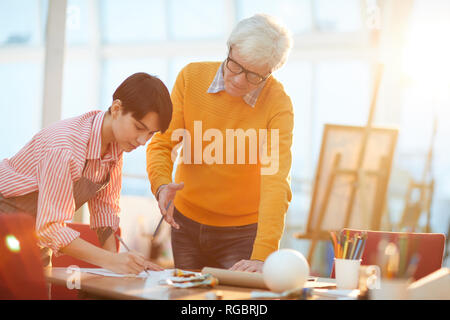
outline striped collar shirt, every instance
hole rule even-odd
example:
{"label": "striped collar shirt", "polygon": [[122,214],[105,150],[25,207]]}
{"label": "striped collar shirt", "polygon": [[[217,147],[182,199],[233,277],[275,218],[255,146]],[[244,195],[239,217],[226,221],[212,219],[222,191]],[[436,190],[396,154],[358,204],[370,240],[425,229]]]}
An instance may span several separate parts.
{"label": "striped collar shirt", "polygon": [[[225,85],[223,73],[223,69],[224,63],[222,63],[219,68],[210,86],[207,91],[209,93],[215,93],[226,90],[225,89]],[[254,90],[250,92],[243,96],[243,99],[249,106],[254,107],[261,92],[265,84],[261,84]]]}
{"label": "striped collar shirt", "polygon": [[91,228],[111,227],[116,231],[119,225],[119,203],[122,175],[123,153],[116,143],[111,143],[107,153],[102,158],[101,153],[101,131],[105,112],[93,111],[80,116],[60,121],[40,131],[14,156],[0,162],[0,192],[5,198],[21,196],[35,191],[39,192],[36,221],[36,230],[40,246],[51,248],[58,256],[58,251],[80,236],[78,232],[66,226],[66,221],[72,220],[75,212],[75,204],[72,184],[83,176],[95,183],[103,183],[109,174],[109,183],[92,199],[88,201]]}

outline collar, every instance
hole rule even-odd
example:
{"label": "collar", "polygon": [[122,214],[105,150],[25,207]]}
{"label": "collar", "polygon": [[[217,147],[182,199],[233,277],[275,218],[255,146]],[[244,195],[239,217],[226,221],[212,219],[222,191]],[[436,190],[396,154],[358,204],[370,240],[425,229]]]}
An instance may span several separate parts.
{"label": "collar", "polygon": [[[223,69],[224,63],[222,63],[219,68],[210,86],[207,91],[209,93],[215,93],[226,90],[225,89],[225,87],[223,73]],[[254,107],[261,92],[264,87],[265,83],[265,81],[254,90],[248,93],[242,97],[243,99],[249,106]]]}
{"label": "collar", "polygon": [[108,152],[102,160],[101,155],[101,131],[103,122],[106,112],[100,112],[94,116],[93,122],[87,149],[86,159],[98,159],[104,161],[115,161],[119,158],[120,154],[119,148],[116,142],[111,143],[111,147]]}

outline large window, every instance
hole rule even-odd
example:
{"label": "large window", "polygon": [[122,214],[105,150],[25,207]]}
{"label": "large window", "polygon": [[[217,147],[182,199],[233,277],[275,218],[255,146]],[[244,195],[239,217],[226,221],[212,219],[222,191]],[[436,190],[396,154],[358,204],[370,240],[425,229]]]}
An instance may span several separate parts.
{"label": "large window", "polygon": [[[226,42],[228,34],[238,21],[259,12],[273,15],[284,21],[294,34],[294,46],[287,64],[274,74],[284,85],[294,104],[295,116],[292,175],[293,200],[288,213],[288,226],[305,227],[312,186],[324,123],[364,125],[369,110],[372,80],[372,48],[366,23],[367,5],[378,1],[352,0],[212,0],[208,1],[194,0],[69,0],[67,8],[66,49],[62,106],[62,117],[66,118],[94,109],[106,110],[111,103],[114,90],[126,77],[135,72],[142,71],[156,75],[166,83],[170,91],[180,69],[188,62],[206,60],[223,60],[226,56]],[[9,116],[0,118],[1,147],[0,158],[12,156],[41,126],[42,88],[46,13],[49,1],[41,0],[2,0],[0,4],[0,114]],[[401,132],[393,175],[404,172],[420,176],[429,141],[432,121],[424,106],[433,104],[431,97],[411,87],[402,89],[401,102],[392,113],[398,115],[389,122],[400,126]],[[434,172],[438,186],[435,217],[444,217],[443,209],[449,202],[450,178],[449,157],[445,146],[450,133],[443,119],[439,124],[439,134],[435,142]],[[149,196],[150,190],[145,169],[145,147],[130,154],[125,154],[122,194]],[[441,116],[448,116],[449,95],[442,94],[438,102],[441,106]],[[420,19],[424,10],[414,7],[415,19]],[[444,218],[436,218],[434,224],[438,227],[445,224]],[[431,6],[434,12],[449,10]],[[431,1],[415,1],[423,6]],[[377,123],[383,124],[383,116],[377,118]],[[442,5],[446,1],[433,1]]]}
{"label": "large window", "polygon": [[[367,84],[370,70],[367,57],[363,51],[345,56],[346,47],[337,43],[333,36],[348,38],[346,42],[357,41],[352,45],[362,47],[367,45],[364,37],[354,37],[365,32],[361,20],[361,0],[346,0],[336,6],[336,1],[288,0],[279,1],[225,0],[204,1],[196,0],[157,0],[153,1],[137,0],[69,0],[67,6],[66,45],[62,107],[62,118],[71,117],[93,109],[107,110],[111,102],[114,90],[126,77],[135,72],[142,71],[158,75],[171,90],[178,72],[189,62],[207,60],[223,60],[226,56],[226,42],[228,34],[238,21],[259,12],[273,15],[284,21],[294,34],[295,45],[287,65],[275,74],[284,84],[293,101],[295,110],[295,126],[292,170],[294,195],[293,208],[299,207],[295,203],[303,197],[308,197],[309,186],[313,176],[323,122],[362,123],[367,109],[359,106],[367,104]],[[18,16],[20,12],[26,11],[28,16],[20,23],[12,18],[1,31],[0,40],[8,42],[26,39],[28,45],[43,45],[43,33],[47,1],[9,1],[8,8],[9,16]],[[43,56],[41,51],[36,56],[26,57],[19,64],[35,64],[35,74],[26,79],[35,79],[34,86],[26,84],[27,90],[34,88],[34,96],[29,94],[23,97],[16,87],[8,90],[17,95],[9,100],[18,102],[17,115],[12,117],[26,129],[22,138],[17,137],[11,145],[18,146],[24,143],[39,127],[41,81]],[[145,171],[145,149],[124,156],[123,194],[150,195],[150,190]],[[16,71],[21,69],[10,64],[8,59],[4,59],[10,71],[15,70],[17,79],[24,79]],[[20,122],[20,115],[32,111],[37,115]],[[318,59],[314,53],[318,50],[327,51],[322,60]],[[2,151],[3,158],[12,154],[14,147]],[[318,41],[314,40],[314,34],[329,37]],[[333,53],[337,49],[343,57],[336,59]],[[306,206],[301,204],[302,215],[306,212]],[[39,22],[41,31],[37,32],[35,27]],[[342,116],[351,113],[351,119]],[[322,50],[323,45],[330,50]]]}
{"label": "large window", "polygon": [[41,117],[42,84],[43,74],[43,54],[42,47],[44,43],[44,35],[47,6],[46,1],[22,0],[15,1],[0,1],[0,114],[0,135],[1,139],[0,158],[8,157],[15,153],[40,129]]}

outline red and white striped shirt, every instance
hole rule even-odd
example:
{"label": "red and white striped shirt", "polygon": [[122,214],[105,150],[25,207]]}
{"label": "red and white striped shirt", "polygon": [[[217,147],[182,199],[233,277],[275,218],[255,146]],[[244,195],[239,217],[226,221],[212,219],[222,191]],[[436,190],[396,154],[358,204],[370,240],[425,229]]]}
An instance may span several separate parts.
{"label": "red and white striped shirt", "polygon": [[90,228],[96,228],[110,226],[115,232],[119,225],[119,200],[121,188],[123,157],[123,153],[116,143],[112,143],[106,155],[101,158],[101,130],[105,112],[93,111],[77,117],[59,121],[37,133],[16,155],[0,162],[0,193],[6,198],[24,195],[39,190],[39,197],[37,209],[36,228],[40,246],[51,248],[56,255],[59,249],[66,246],[79,236],[79,232],[67,227],[65,221],[72,220],[75,210],[75,204],[73,192],[73,183],[83,176],[96,183],[103,183],[110,172],[110,183],[88,202],[90,214]]}

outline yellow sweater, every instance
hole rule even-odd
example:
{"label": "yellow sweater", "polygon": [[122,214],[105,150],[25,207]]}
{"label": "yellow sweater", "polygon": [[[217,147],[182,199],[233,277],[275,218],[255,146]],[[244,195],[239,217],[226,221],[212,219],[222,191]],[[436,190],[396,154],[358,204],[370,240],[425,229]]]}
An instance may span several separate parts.
{"label": "yellow sweater", "polygon": [[[291,151],[293,123],[293,111],[291,101],[280,83],[272,77],[268,79],[253,108],[245,103],[241,97],[232,97],[224,91],[216,93],[206,93],[220,65],[219,62],[190,63],[179,73],[171,95],[174,109],[173,117],[168,130],[163,134],[155,134],[147,148],[147,170],[153,194],[163,184],[171,183],[173,166],[172,149],[180,143],[181,139],[175,139],[183,129],[187,129],[185,142],[190,140],[190,144],[185,144],[177,165],[175,179],[177,183],[184,182],[184,188],[175,195],[174,206],[187,217],[202,224],[217,226],[237,226],[258,223],[258,228],[251,259],[265,260],[269,254],[278,249],[284,226],[285,214],[292,196],[290,186]],[[255,150],[250,138],[245,139],[245,146],[239,143],[238,138],[231,139],[233,133],[239,133],[238,129],[257,139],[257,160],[253,157]],[[264,142],[259,137],[264,128],[267,132],[266,149],[260,145]],[[267,154],[272,161],[261,159],[261,152]],[[277,148],[272,149],[272,136]],[[276,144],[276,133],[278,133],[278,144]]]}

